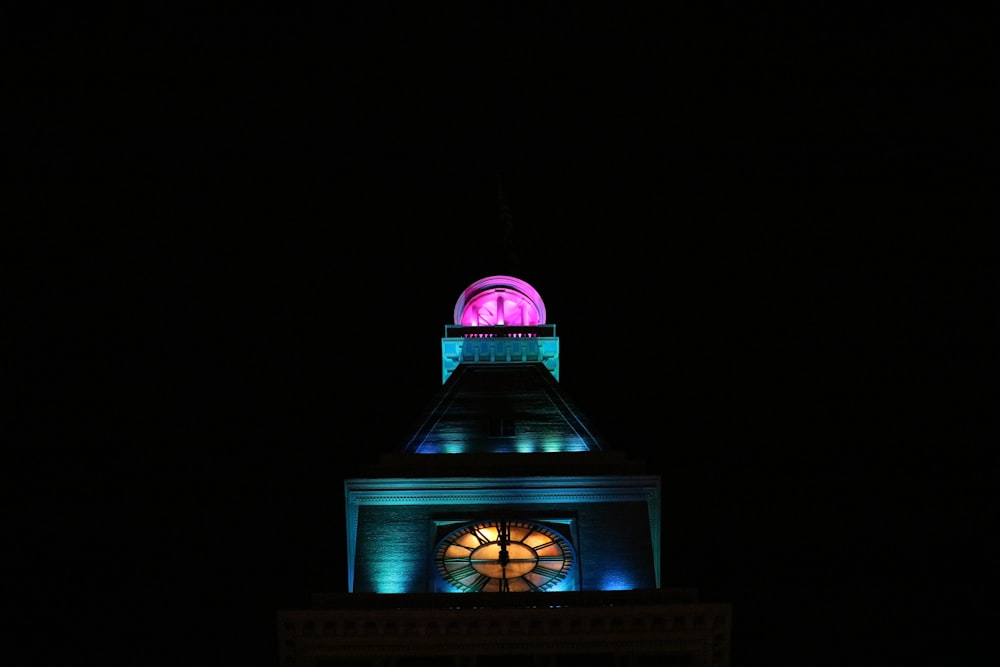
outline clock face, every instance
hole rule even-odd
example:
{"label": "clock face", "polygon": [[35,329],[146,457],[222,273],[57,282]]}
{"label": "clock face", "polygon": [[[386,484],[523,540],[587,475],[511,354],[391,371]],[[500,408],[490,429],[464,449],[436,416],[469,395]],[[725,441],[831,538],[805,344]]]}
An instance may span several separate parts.
{"label": "clock face", "polygon": [[451,532],[438,544],[435,560],[440,575],[457,590],[465,592],[524,592],[549,590],[565,579],[574,564],[574,554],[572,546],[561,534],[546,526],[530,521],[491,520],[468,524]]}

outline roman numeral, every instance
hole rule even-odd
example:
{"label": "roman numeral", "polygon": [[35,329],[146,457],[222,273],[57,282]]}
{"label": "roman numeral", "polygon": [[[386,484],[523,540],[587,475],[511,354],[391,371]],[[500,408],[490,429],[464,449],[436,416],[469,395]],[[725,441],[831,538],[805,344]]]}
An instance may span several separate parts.
{"label": "roman numeral", "polygon": [[523,577],[518,577],[518,579],[524,583],[531,590],[536,592],[542,590],[541,588],[537,586],[529,580]]}
{"label": "roman numeral", "polygon": [[[477,570],[470,564],[464,566],[453,570],[448,570],[449,577],[455,580],[463,579],[472,575],[477,574]],[[451,559],[453,560],[446,560],[445,563],[462,562],[466,562],[463,560]]]}
{"label": "roman numeral", "polygon": [[540,565],[536,565],[531,572],[534,574],[545,577],[549,579],[556,578],[559,574],[559,570],[553,570],[549,568],[544,567]]}
{"label": "roman numeral", "polygon": [[568,559],[562,555],[552,555],[550,556],[538,556],[536,561],[542,562],[546,562],[563,563]]}
{"label": "roman numeral", "polygon": [[490,580],[490,577],[480,574],[476,579],[471,582],[462,584],[467,587],[476,591],[481,591]]}

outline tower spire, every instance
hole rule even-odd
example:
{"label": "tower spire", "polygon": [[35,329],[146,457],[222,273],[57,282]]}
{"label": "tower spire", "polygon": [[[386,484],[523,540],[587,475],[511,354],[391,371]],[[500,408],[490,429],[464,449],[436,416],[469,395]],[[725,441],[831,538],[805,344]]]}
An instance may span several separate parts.
{"label": "tower spire", "polygon": [[503,231],[503,257],[504,263],[508,268],[508,272],[514,273],[519,266],[519,257],[517,251],[515,239],[515,232],[511,212],[504,191],[501,177],[497,173],[498,213],[499,222]]}

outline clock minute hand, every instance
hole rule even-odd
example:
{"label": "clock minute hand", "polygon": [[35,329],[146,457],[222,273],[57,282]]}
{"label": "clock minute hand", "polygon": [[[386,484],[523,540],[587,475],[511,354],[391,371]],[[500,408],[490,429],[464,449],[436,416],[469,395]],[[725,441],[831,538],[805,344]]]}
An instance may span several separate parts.
{"label": "clock minute hand", "polygon": [[509,591],[509,584],[506,573],[506,567],[510,560],[509,553],[507,548],[510,542],[510,532],[508,527],[506,521],[501,521],[499,526],[498,535],[498,544],[500,548],[499,555],[499,562],[502,571],[501,586],[501,591]]}

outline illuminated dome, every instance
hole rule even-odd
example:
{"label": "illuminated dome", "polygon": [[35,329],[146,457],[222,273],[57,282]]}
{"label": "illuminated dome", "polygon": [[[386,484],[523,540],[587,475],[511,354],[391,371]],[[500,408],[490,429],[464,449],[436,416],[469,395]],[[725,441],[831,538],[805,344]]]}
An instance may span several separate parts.
{"label": "illuminated dome", "polygon": [[477,281],[466,288],[456,303],[454,311],[454,324],[462,326],[531,326],[545,324],[546,318],[544,303],[535,289],[525,281],[510,276],[494,275]]}

